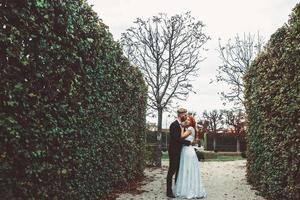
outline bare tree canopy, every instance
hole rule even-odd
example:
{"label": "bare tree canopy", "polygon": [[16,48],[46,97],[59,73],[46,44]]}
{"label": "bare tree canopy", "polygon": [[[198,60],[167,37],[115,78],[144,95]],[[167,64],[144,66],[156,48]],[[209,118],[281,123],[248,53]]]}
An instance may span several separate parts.
{"label": "bare tree canopy", "polygon": [[151,109],[158,112],[158,130],[161,130],[162,112],[167,110],[171,107],[174,100],[185,100],[188,94],[192,89],[191,81],[196,77],[199,64],[203,59],[201,55],[204,45],[209,38],[203,31],[204,26],[202,22],[196,20],[191,16],[190,12],[180,15],[176,15],[169,17],[165,14],[160,14],[149,19],[145,20],[138,18],[134,23],[135,25],[122,34],[121,42],[123,46],[126,55],[132,63],[140,68],[144,75],[145,80],[148,85],[148,104]]}
{"label": "bare tree canopy", "polygon": [[219,38],[219,47],[218,51],[221,59],[223,63],[218,70],[217,81],[226,82],[230,87],[228,92],[222,92],[221,94],[224,100],[231,102],[235,105],[239,107],[244,107],[243,103],[244,99],[243,91],[244,89],[243,76],[256,56],[262,49],[263,44],[263,40],[259,33],[257,35],[249,33],[243,35],[243,38],[238,35],[232,40],[230,39],[226,44],[222,45]]}
{"label": "bare tree canopy", "polygon": [[242,129],[245,125],[245,113],[240,109],[236,110],[227,110],[223,111],[225,120],[225,123],[229,126],[233,127],[235,131],[236,134],[239,135]]}
{"label": "bare tree canopy", "polygon": [[205,121],[208,121],[208,127],[207,127],[210,132],[216,134],[219,129],[223,128],[224,123],[223,118],[223,112],[222,110],[218,111],[219,110],[213,110],[209,112],[206,111],[206,109],[203,113],[203,117]]}

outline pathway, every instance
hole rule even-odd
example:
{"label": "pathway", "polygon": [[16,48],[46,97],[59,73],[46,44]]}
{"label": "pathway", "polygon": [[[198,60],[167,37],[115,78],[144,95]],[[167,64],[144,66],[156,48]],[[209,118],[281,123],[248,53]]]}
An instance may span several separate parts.
{"label": "pathway", "polygon": [[[213,162],[214,161],[206,162],[200,162],[201,173],[208,196],[204,200],[264,200],[264,198],[257,195],[255,190],[251,190],[251,186],[246,182],[245,172],[246,174],[246,160],[237,160],[239,161]],[[117,200],[155,200],[153,199],[160,200],[169,199],[165,196],[166,186],[166,177],[168,166],[168,161],[163,161],[162,168],[149,168],[145,170],[146,179],[144,181],[142,185],[138,190],[140,192],[130,193],[125,193],[118,196]]]}

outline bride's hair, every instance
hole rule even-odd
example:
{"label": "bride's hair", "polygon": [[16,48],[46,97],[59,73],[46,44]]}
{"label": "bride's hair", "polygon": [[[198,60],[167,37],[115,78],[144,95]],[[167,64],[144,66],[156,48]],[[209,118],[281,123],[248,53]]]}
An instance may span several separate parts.
{"label": "bride's hair", "polygon": [[188,117],[187,115],[187,118],[190,122],[191,123],[190,126],[192,126],[196,131],[196,122],[193,116],[189,115]]}

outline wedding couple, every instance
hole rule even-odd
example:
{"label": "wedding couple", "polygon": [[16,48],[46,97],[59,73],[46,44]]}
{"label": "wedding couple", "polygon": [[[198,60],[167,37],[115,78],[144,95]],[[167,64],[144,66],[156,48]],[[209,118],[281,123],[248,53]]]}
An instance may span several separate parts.
{"label": "wedding couple", "polygon": [[[196,153],[193,147],[194,144],[198,143],[196,136],[196,124],[195,119],[191,116],[187,116],[187,110],[183,108],[177,109],[177,119],[170,126],[170,138],[168,150],[169,156],[169,167],[167,177],[167,196],[173,198],[177,197],[184,198],[202,198],[206,197],[206,192],[200,176],[199,163]],[[172,179],[175,173],[175,185],[172,190]]]}

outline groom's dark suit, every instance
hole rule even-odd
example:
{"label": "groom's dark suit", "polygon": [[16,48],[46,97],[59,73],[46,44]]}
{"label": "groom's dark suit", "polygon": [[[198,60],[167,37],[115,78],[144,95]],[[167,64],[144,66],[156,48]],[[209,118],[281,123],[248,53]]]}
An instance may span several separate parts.
{"label": "groom's dark suit", "polygon": [[176,183],[179,167],[181,150],[182,148],[182,144],[186,145],[190,145],[190,141],[188,141],[181,139],[181,128],[178,119],[171,124],[169,129],[170,133],[170,137],[168,150],[169,156],[169,167],[167,177],[167,194],[172,194],[172,178],[175,173],[175,181]]}

